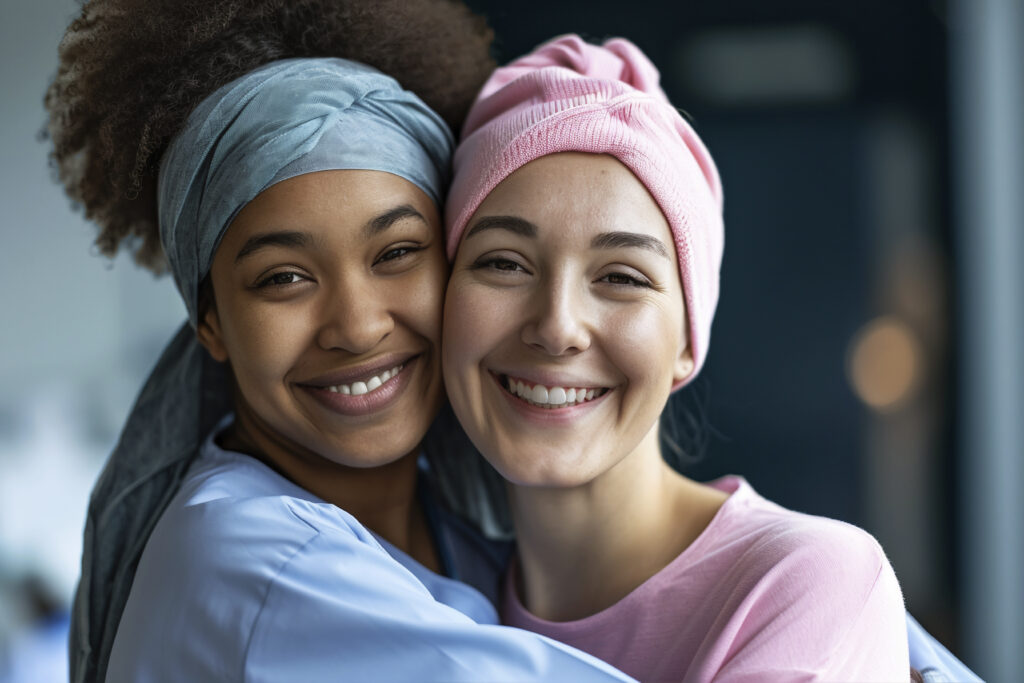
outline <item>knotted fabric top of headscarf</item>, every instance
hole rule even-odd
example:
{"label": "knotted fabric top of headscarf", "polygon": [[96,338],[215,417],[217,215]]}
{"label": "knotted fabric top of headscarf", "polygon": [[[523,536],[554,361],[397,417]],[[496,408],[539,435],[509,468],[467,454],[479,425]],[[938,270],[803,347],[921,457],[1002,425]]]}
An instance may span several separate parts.
{"label": "knotted fabric top of headscarf", "polygon": [[696,133],[670,103],[659,84],[659,72],[637,46],[620,37],[595,46],[572,34],[551,40],[522,57],[496,70],[484,85],[467,118],[454,161],[455,174],[446,208],[448,257],[453,258],[468,222],[485,198],[504,179],[529,162],[549,154],[572,151],[612,155],[632,171],[658,203],[669,224],[676,249],[689,327],[689,342],[694,361],[694,371],[673,386],[678,389],[697,375],[706,357],[719,289],[719,273],[724,241],[721,183],[713,159]]}
{"label": "knotted fabric top of headscarf", "polygon": [[227,373],[198,345],[193,328],[198,324],[198,292],[222,237],[236,214],[260,192],[285,179],[316,171],[351,169],[384,171],[403,177],[419,187],[440,206],[448,177],[453,141],[445,122],[415,95],[403,89],[395,80],[363,64],[335,58],[281,60],[262,67],[218,89],[198,105],[163,157],[159,174],[158,207],[161,236],[171,270],[191,318],[168,345],[137,399],[120,438],[92,492],[84,533],[82,572],[73,607],[70,644],[71,682],[104,681],[110,652],[142,550],[163,510],[174,496],[205,435],[230,408]]}

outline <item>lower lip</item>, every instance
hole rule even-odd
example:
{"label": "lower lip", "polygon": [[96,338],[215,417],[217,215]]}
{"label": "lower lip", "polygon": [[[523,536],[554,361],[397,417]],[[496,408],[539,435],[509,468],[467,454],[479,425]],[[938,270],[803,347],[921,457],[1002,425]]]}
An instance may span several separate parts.
{"label": "lower lip", "polygon": [[308,393],[320,404],[332,412],[347,416],[362,416],[372,414],[389,406],[396,401],[411,380],[412,373],[419,357],[417,356],[405,362],[400,372],[371,392],[357,396],[332,392],[328,389],[303,385],[296,385],[302,390]]}
{"label": "lower lip", "polygon": [[606,399],[614,390],[610,389],[600,396],[583,403],[557,408],[542,408],[529,403],[510,392],[502,386],[501,380],[496,374],[490,373],[497,389],[504,397],[509,405],[521,415],[534,422],[550,425],[570,424],[584,417]]}

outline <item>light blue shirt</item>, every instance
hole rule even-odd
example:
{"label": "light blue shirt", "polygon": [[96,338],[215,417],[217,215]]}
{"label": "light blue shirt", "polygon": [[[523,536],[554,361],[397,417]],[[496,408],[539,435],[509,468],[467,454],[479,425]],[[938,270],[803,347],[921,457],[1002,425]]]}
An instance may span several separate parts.
{"label": "light blue shirt", "polygon": [[911,666],[921,673],[926,683],[984,683],[981,679],[927,632],[920,625],[908,612],[906,618]]}
{"label": "light blue shirt", "polygon": [[295,485],[252,457],[220,449],[211,438],[206,442],[180,490],[157,525],[144,550],[111,653],[107,681],[142,683],[161,681],[217,682],[316,681],[631,681],[629,677],[589,655],[539,635],[499,625],[496,611],[484,594],[467,584],[434,574],[394,548],[388,549],[352,516]]}

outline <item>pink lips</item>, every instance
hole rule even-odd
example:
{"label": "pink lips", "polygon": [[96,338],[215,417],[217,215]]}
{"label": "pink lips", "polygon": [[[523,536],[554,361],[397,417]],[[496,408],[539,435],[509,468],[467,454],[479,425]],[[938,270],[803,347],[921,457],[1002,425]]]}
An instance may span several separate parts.
{"label": "pink lips", "polygon": [[374,390],[361,395],[342,394],[333,392],[328,389],[309,385],[296,385],[311,396],[325,408],[339,414],[349,416],[362,416],[371,414],[388,406],[396,400],[409,383],[419,357],[417,356],[406,361],[401,370]]}

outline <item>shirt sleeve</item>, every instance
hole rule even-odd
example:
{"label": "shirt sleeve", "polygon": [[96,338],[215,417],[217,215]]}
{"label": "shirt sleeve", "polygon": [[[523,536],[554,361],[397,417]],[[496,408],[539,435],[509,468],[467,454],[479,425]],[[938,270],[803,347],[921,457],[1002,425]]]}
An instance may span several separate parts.
{"label": "shirt sleeve", "polygon": [[819,680],[902,681],[908,680],[910,668],[905,621],[905,609],[901,591],[891,566],[883,554],[877,578],[866,599],[862,611],[852,621],[845,637],[839,638],[832,653],[824,662]]}
{"label": "shirt sleeve", "polygon": [[775,550],[758,554],[762,558],[773,557],[772,566],[758,568],[759,579],[751,583],[743,597],[734,622],[734,636],[728,655],[712,680],[733,682],[760,681],[909,681],[909,661],[903,599],[897,579],[880,546],[871,536],[856,527],[829,521],[825,526],[790,534],[777,541]]}
{"label": "shirt sleeve", "polygon": [[322,528],[285,562],[269,585],[244,653],[244,681],[257,683],[297,680],[312,683],[320,681],[472,681],[491,680],[546,681],[563,680],[604,682],[633,680],[596,658],[545,637],[510,627],[477,624],[461,613],[434,600],[425,587],[381,548],[354,535]]}
{"label": "shirt sleeve", "polygon": [[910,655],[911,666],[923,674],[927,681],[930,675],[934,681],[956,681],[960,683],[984,683],[979,677],[929,633],[908,613],[906,616],[908,644]]}

